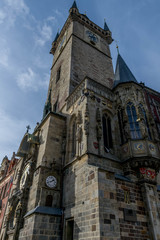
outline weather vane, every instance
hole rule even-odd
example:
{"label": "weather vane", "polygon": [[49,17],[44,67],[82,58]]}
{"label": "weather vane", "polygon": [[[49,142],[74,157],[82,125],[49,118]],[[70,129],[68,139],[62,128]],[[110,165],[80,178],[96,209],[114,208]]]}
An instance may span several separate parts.
{"label": "weather vane", "polygon": [[27,130],[27,134],[31,128],[30,129],[30,125],[28,125],[27,127],[26,125]]}

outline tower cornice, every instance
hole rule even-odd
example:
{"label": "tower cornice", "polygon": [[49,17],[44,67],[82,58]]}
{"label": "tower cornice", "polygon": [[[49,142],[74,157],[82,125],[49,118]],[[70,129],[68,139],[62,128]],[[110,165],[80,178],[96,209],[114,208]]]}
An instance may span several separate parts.
{"label": "tower cornice", "polygon": [[58,37],[56,43],[54,40],[52,44],[52,48],[50,52],[50,53],[54,54],[58,45],[62,38],[64,34],[71,22],[77,21],[78,22],[85,26],[89,29],[96,34],[97,34],[104,39],[108,41],[106,42],[109,44],[111,44],[113,40],[112,38],[112,34],[110,30],[105,30],[100,27],[89,19],[89,18],[82,14],[78,12],[70,12],[70,13]]}

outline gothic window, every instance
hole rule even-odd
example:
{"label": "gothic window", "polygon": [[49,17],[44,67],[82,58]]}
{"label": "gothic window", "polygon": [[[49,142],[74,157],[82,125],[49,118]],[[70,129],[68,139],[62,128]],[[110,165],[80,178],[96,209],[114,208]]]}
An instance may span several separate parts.
{"label": "gothic window", "polygon": [[139,124],[137,120],[137,115],[135,107],[132,102],[129,102],[127,105],[127,111],[129,123],[131,136],[131,139],[139,139],[141,138],[141,134]]}
{"label": "gothic window", "polygon": [[147,118],[146,113],[144,109],[142,104],[139,104],[139,108],[140,114],[143,116],[147,129],[149,141],[150,140],[152,139],[150,130]]}
{"label": "gothic window", "polygon": [[72,140],[71,138],[72,142],[72,146],[71,153],[72,157],[75,157],[76,153],[76,121],[74,121],[72,125]]}
{"label": "gothic window", "polygon": [[53,197],[52,195],[47,195],[46,200],[45,206],[50,207],[52,207]]}
{"label": "gothic window", "polygon": [[122,110],[119,106],[118,111],[118,117],[119,127],[121,140],[121,144],[123,144],[125,142],[124,135],[124,131],[123,116],[123,108]]}
{"label": "gothic window", "polygon": [[106,152],[109,152],[109,149],[113,147],[112,138],[111,125],[111,121],[110,117],[106,114],[104,114],[102,118],[103,126],[103,136],[104,144],[104,148]]}
{"label": "gothic window", "polygon": [[60,66],[57,72],[56,78],[56,82],[58,82],[60,78],[61,72],[61,68]]}

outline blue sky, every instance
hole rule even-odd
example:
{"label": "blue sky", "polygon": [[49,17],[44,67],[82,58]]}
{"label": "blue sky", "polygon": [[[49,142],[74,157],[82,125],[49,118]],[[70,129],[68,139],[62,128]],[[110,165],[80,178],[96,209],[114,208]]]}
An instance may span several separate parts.
{"label": "blue sky", "polygon": [[[58,29],[61,29],[68,15],[68,11],[74,1],[71,0],[1,0],[0,3],[0,97],[0,161],[6,155],[11,158],[13,151],[17,151],[20,142],[26,130],[28,123],[31,127],[32,132],[37,122],[41,122],[44,104],[46,99],[51,67],[53,56],[49,54],[52,42],[56,34]],[[77,4],[80,12],[85,14],[94,22],[103,28],[105,18],[114,39],[118,42],[120,53],[138,81],[144,82],[147,86],[160,91],[160,86],[159,82],[160,74],[160,47],[159,43],[160,35],[160,0],[77,0]],[[115,41],[111,46],[114,68],[117,55]]]}

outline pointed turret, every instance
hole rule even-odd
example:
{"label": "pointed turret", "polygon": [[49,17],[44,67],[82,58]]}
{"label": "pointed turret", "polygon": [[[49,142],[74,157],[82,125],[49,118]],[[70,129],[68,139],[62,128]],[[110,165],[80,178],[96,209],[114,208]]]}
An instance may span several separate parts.
{"label": "pointed turret", "polygon": [[116,66],[115,76],[114,83],[114,87],[121,83],[130,82],[136,82],[137,84],[137,80],[136,79],[129,68],[128,67],[123,59],[119,53],[118,54]]}
{"label": "pointed turret", "polygon": [[106,31],[110,31],[108,26],[105,20],[104,25],[104,30]]}
{"label": "pointed turret", "polygon": [[75,13],[79,12],[78,9],[76,2],[77,1],[74,1],[71,8],[70,8],[69,12],[71,13]]}
{"label": "pointed turret", "polygon": [[77,6],[76,1],[74,1],[71,8],[75,8],[78,9]]}
{"label": "pointed turret", "polygon": [[59,36],[59,32],[58,31],[53,42],[56,42]]}
{"label": "pointed turret", "polygon": [[59,36],[59,32],[58,31],[53,42],[52,43],[52,47],[50,51],[50,54],[53,54],[53,56],[56,49],[56,43]]}
{"label": "pointed turret", "polygon": [[52,108],[51,101],[51,88],[50,90],[47,102],[45,105],[43,113],[43,119],[50,111],[51,113]]}

